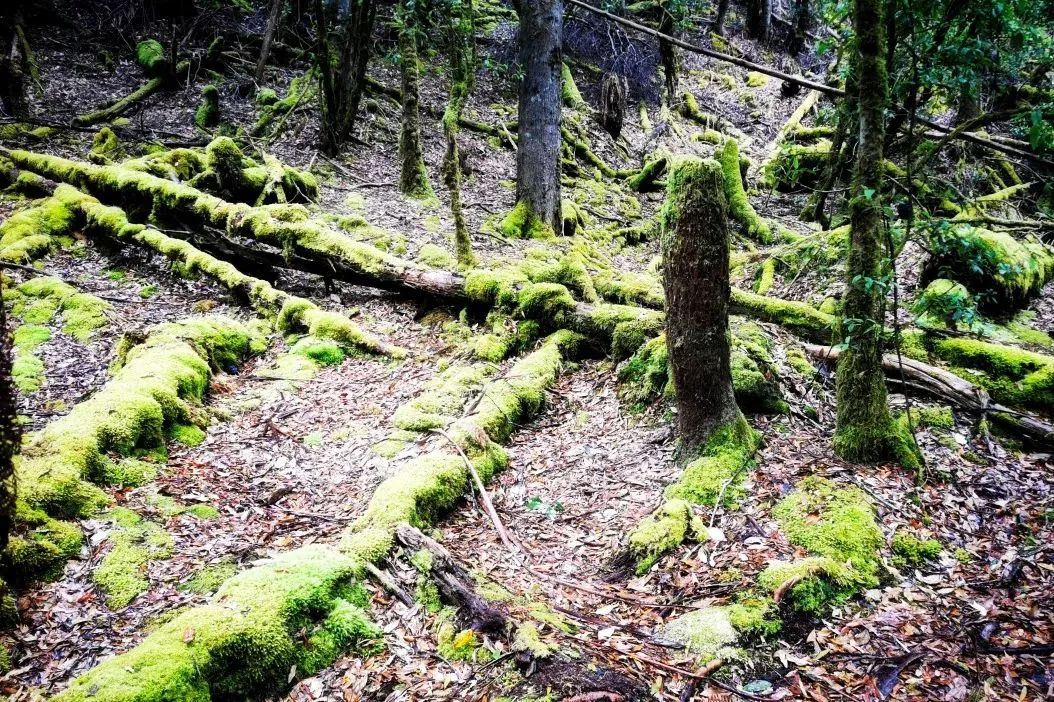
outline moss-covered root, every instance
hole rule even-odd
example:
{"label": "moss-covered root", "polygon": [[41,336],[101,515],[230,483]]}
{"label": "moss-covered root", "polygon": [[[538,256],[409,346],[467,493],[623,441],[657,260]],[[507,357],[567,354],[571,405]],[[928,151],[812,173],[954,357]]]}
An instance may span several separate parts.
{"label": "moss-covered root", "polygon": [[537,216],[526,201],[520,201],[515,206],[500,222],[499,229],[502,234],[509,238],[536,239],[546,240],[554,238],[556,234],[550,226]]}
{"label": "moss-covered root", "polygon": [[730,311],[784,327],[803,338],[813,340],[817,343],[830,343],[837,321],[835,316],[821,312],[806,303],[757,294],[732,287],[730,303]]}
{"label": "moss-covered root", "polygon": [[0,260],[17,263],[26,263],[42,257],[57,246],[61,237],[71,234],[77,219],[76,203],[82,196],[74,188],[60,186],[53,195],[26,209],[20,210],[6,219],[0,226]]}
{"label": "moss-covered root", "polygon": [[501,446],[518,424],[539,410],[544,403],[546,390],[555,380],[565,358],[574,356],[581,340],[576,334],[562,330],[547,337],[536,350],[518,361],[503,377],[492,380],[483,386],[480,402],[472,412],[447,428],[446,433],[457,446],[450,446],[445,437],[436,437],[436,449],[405,464],[393,475],[378,486],[362,516],[349,528],[341,545],[342,550],[355,558],[371,562],[383,557],[393,545],[395,526],[404,522],[421,527],[428,525],[451,508],[469,488],[468,459],[484,481],[507,466],[508,458]]}
{"label": "moss-covered root", "polygon": [[752,429],[741,413],[737,418],[715,430],[703,448],[699,456],[686,465],[679,479],[665,489],[666,498],[683,499],[696,504],[734,506],[744,493],[743,485],[760,441],[760,435]]}
{"label": "moss-covered root", "polygon": [[126,653],[113,657],[80,677],[54,699],[60,702],[102,701],[117,702],[207,701],[215,697],[230,698],[262,697],[285,688],[293,678],[313,675],[350,647],[369,651],[382,634],[363,609],[367,603],[367,593],[354,583],[355,562],[332,549],[310,545],[243,572],[223,584],[208,604],[183,612]]}
{"label": "moss-covered root", "polygon": [[119,348],[120,367],[112,379],[88,400],[77,405],[69,414],[49,424],[23,449],[23,460],[17,468],[21,502],[29,509],[41,510],[55,517],[88,516],[107,499],[92,482],[106,482],[114,467],[109,454],[129,455],[137,450],[163,447],[165,427],[194,422],[193,405],[204,397],[213,369],[237,365],[261,344],[241,322],[219,316],[192,318],[155,327],[140,344]]}
{"label": "moss-covered root", "polygon": [[700,540],[705,538],[706,532],[703,524],[694,513],[690,504],[684,500],[673,499],[666,501],[654,512],[641,521],[631,533],[628,542],[629,554],[635,565],[635,572],[639,575],[646,573],[661,557],[687,540]]}
{"label": "moss-covered root", "polygon": [[812,614],[821,615],[830,605],[844,600],[863,589],[873,587],[878,583],[879,555],[884,539],[877,522],[874,507],[865,493],[857,487],[840,487],[828,480],[817,476],[811,476],[801,481],[791,493],[777,504],[772,513],[790,542],[806,550],[811,557],[793,562],[773,562],[759,575],[759,585],[781,597],[787,597],[795,609]]}
{"label": "moss-covered root", "polygon": [[744,188],[740,167],[739,145],[735,139],[727,139],[716,155],[722,170],[725,193],[731,216],[741,224],[747,236],[762,244],[772,243],[773,237],[770,225],[758,214],[750,203]]}
{"label": "moss-covered root", "polygon": [[86,220],[85,231],[118,240],[131,240],[160,254],[190,275],[203,274],[218,282],[235,294],[246,299],[258,311],[268,317],[275,317],[281,332],[306,332],[317,339],[338,343],[346,351],[358,350],[401,358],[406,356],[405,350],[390,344],[366,332],[344,315],[321,309],[311,301],[276,289],[268,282],[242,273],[234,265],[203,252],[185,240],[173,238],[154,228],[130,222],[122,209],[103,205],[93,198],[86,196],[78,202]]}

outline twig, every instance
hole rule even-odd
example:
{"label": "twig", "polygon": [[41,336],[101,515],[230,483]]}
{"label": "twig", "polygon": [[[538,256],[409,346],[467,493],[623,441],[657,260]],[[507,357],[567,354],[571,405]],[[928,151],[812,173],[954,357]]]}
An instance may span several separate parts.
{"label": "twig", "polygon": [[510,552],[517,555],[522,551],[513,541],[502,523],[496,511],[488,493],[477,471],[461,448],[444,430],[434,427],[431,431],[444,437],[459,453],[472,477],[478,490],[485,509],[489,516],[503,543]]}
{"label": "twig", "polygon": [[414,599],[400,587],[390,575],[367,560],[365,566],[366,570],[387,590],[404,604],[409,607],[414,606]]}

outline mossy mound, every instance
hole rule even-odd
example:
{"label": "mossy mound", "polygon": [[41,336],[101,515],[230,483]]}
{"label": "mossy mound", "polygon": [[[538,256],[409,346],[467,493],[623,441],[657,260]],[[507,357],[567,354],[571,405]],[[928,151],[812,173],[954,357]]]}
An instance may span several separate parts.
{"label": "mossy mound", "polygon": [[1005,316],[1007,311],[1018,308],[1038,293],[1054,275],[1054,254],[1051,249],[1037,239],[1029,237],[1020,240],[1005,231],[995,231],[965,224],[957,224],[932,236],[931,249],[935,254],[927,263],[923,279],[950,278],[963,284],[975,297],[980,308],[987,313]]}
{"label": "mossy mound", "polygon": [[645,573],[666,553],[672,550],[687,540],[701,540],[707,536],[703,523],[697,518],[688,502],[678,499],[673,499],[664,502],[657,510],[640,522],[630,535],[628,543],[629,554],[635,564],[636,574],[641,575]]}
{"label": "mossy mound", "polygon": [[789,541],[807,551],[812,557],[790,563],[772,563],[759,577],[759,584],[772,592],[789,586],[789,599],[798,610],[814,614],[822,613],[831,602],[844,600],[864,588],[873,587],[878,584],[879,552],[884,542],[871,501],[863,491],[855,487],[840,487],[823,477],[811,476],[800,481],[793,491],[773,508],[773,516]]}
{"label": "mossy mound", "polygon": [[929,329],[973,330],[980,327],[975,300],[963,284],[944,278],[939,278],[930,282],[912,305],[912,310],[916,317],[916,323],[921,327]]}
{"label": "mossy mound", "polygon": [[131,510],[119,507],[112,509],[108,516],[112,523],[109,533],[110,548],[92,575],[93,580],[106,595],[107,606],[114,610],[124,608],[137,596],[148,589],[149,583],[145,576],[145,570],[149,561],[168,557],[172,552],[173,538],[159,526],[144,519]]}
{"label": "mossy mound", "polygon": [[53,196],[45,199],[26,209],[18,211],[0,223],[0,260],[17,263],[26,263],[41,257],[60,244],[59,238],[70,235],[77,221],[76,201],[85,197],[70,186],[63,185],[58,188]]}
{"label": "mossy mound", "polygon": [[164,48],[160,42],[155,39],[148,39],[139,42],[136,47],[136,61],[143,69],[146,74],[151,77],[158,77],[168,74],[169,64]]}
{"label": "mossy mound", "polygon": [[457,365],[449,367],[427,383],[423,392],[406,403],[397,408],[391,421],[397,428],[410,431],[421,432],[444,427],[461,417],[467,402],[478,394],[485,381],[496,372],[496,368],[490,363],[482,363],[467,366]]}
{"label": "mossy mound", "polygon": [[744,491],[742,486],[752,462],[760,437],[740,414],[737,419],[715,430],[698,456],[687,464],[678,481],[668,486],[665,491],[666,497],[672,499],[680,498],[696,504],[730,506],[736,504]]}
{"label": "mossy mound", "polygon": [[354,562],[329,548],[308,545],[226,580],[208,604],[187,610],[159,628],[127,653],[114,657],[74,680],[68,689],[54,698],[62,702],[99,700],[188,701],[265,696],[284,688],[293,677],[313,675],[350,647],[369,652],[382,633],[363,611],[367,596],[353,581]]}
{"label": "mossy mound", "polygon": [[942,549],[941,543],[934,539],[922,540],[910,533],[899,529],[894,535],[890,545],[893,555],[893,564],[898,567],[913,566],[919,566],[938,557]]}
{"label": "mossy mound", "polygon": [[[243,324],[221,317],[203,317],[162,325],[151,331],[141,343],[120,347],[117,372],[92,398],[76,406],[69,414],[47,425],[25,448],[16,472],[19,483],[19,516],[31,531],[40,523],[55,529],[48,518],[88,517],[108,499],[95,484],[113,473],[111,454],[126,455],[165,446],[165,427],[191,423],[193,413],[191,406],[204,396],[213,368],[226,368],[237,364],[251,352],[252,334]],[[60,545],[52,555],[70,552]]]}

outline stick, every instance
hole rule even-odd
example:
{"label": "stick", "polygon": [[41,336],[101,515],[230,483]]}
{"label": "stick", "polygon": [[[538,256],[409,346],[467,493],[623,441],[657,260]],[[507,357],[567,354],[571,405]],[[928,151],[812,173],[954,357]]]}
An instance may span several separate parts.
{"label": "stick", "polygon": [[455,448],[462,458],[473,479],[481,499],[488,514],[503,543],[511,553],[518,554],[521,550],[512,540],[500,519],[485,487],[478,473],[464,452],[443,429],[435,428],[430,431],[442,436]]}
{"label": "stick", "polygon": [[366,570],[387,590],[408,607],[414,606],[413,598],[400,587],[391,576],[367,560],[365,566]]}

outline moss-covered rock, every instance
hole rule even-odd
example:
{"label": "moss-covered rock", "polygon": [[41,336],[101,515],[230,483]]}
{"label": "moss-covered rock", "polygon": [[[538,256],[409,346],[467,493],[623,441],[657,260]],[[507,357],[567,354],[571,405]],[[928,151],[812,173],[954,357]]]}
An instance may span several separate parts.
{"label": "moss-covered rock", "polygon": [[964,285],[945,278],[940,278],[930,282],[912,305],[912,310],[916,317],[916,322],[920,327],[932,329],[970,330],[979,327],[975,301]]}
{"label": "moss-covered rock", "polygon": [[136,61],[143,69],[146,74],[151,77],[158,77],[166,75],[169,69],[169,63],[164,48],[160,42],[155,39],[146,39],[138,43],[136,47]]}

